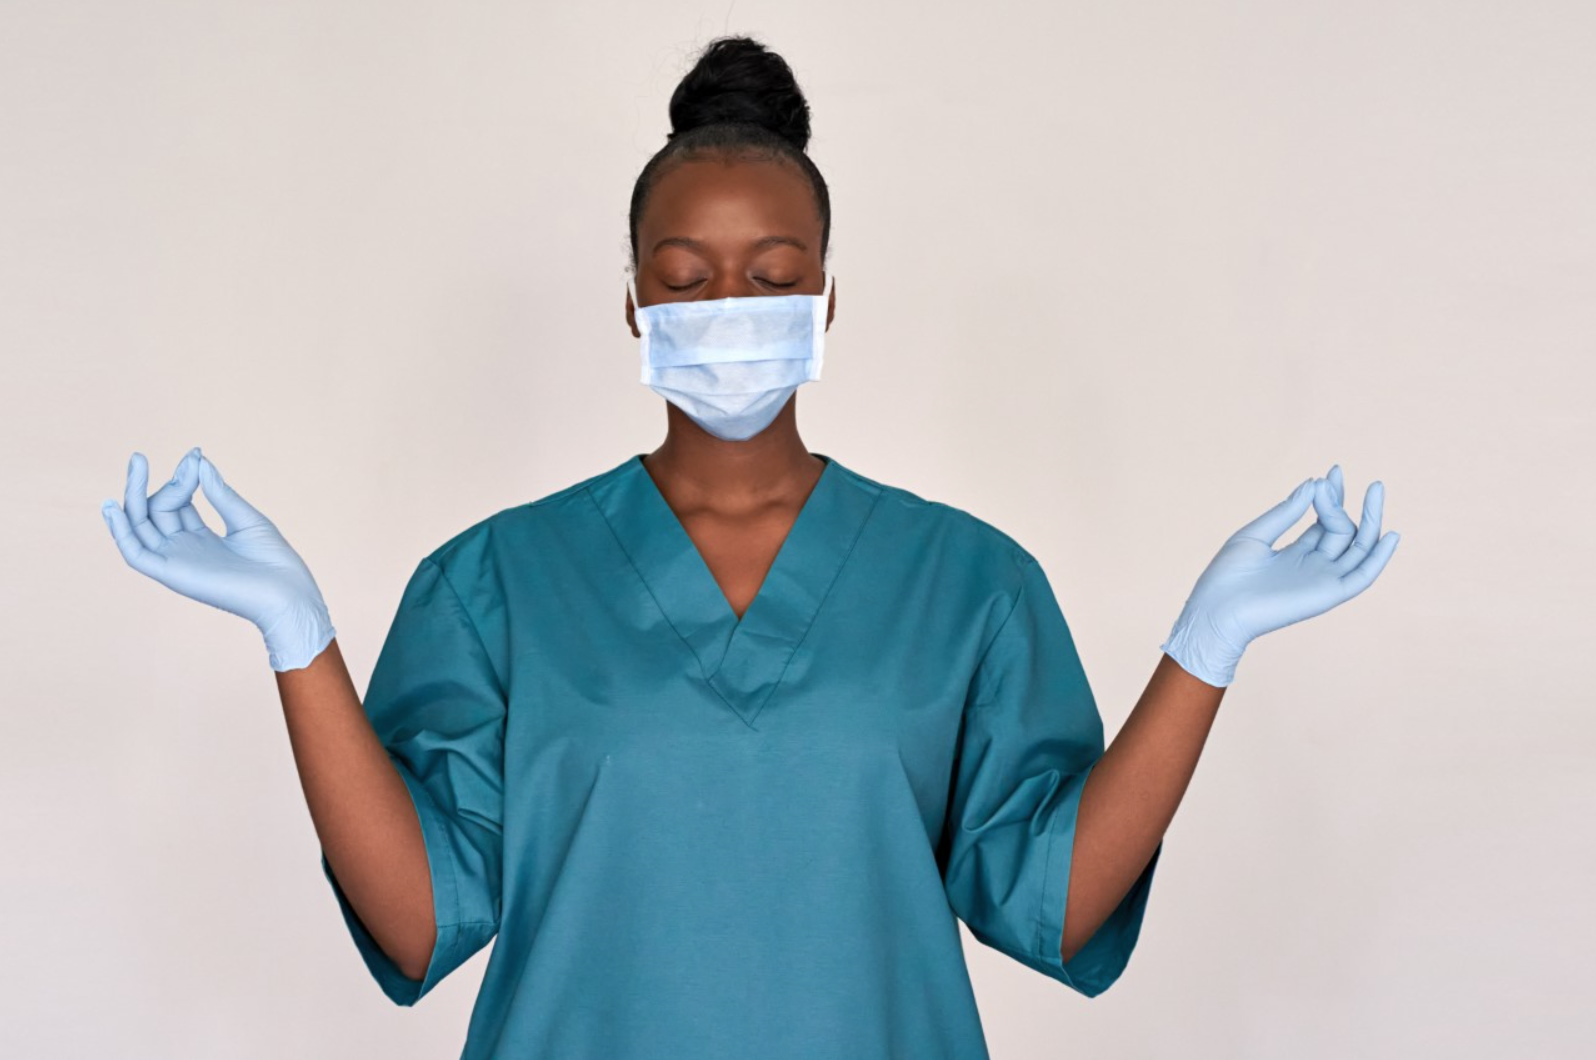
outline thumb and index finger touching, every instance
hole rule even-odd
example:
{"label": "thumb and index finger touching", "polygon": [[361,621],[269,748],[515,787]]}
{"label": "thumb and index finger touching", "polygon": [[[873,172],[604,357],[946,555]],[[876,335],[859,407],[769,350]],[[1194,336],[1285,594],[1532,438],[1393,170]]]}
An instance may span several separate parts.
{"label": "thumb and index finger touching", "polygon": [[200,482],[207,498],[223,520],[228,533],[254,526],[269,520],[226,483],[220,471],[209,459],[201,454],[199,468]]}
{"label": "thumb and index finger touching", "polygon": [[[1325,478],[1310,478],[1299,485],[1289,496],[1243,527],[1233,537],[1259,541],[1270,546],[1312,506],[1316,509],[1324,531],[1315,535],[1316,527],[1310,528],[1299,541],[1307,541],[1312,534],[1315,547],[1323,535],[1340,535],[1349,541],[1364,528],[1354,523],[1342,508],[1343,484],[1338,463]],[[1347,597],[1356,595],[1372,583],[1387,563],[1400,540],[1399,532],[1389,530],[1375,541],[1363,543],[1367,551],[1356,564],[1341,572],[1340,579]],[[1376,533],[1384,497],[1383,483],[1375,483],[1365,504],[1365,520]]]}
{"label": "thumb and index finger touching", "polygon": [[183,457],[173,478],[152,496],[147,496],[148,462],[142,453],[136,452],[130,457],[122,506],[112,499],[103,500],[100,511],[120,552],[130,565],[148,574],[161,561],[160,548],[167,535],[181,529],[202,529],[205,524],[191,503],[196,488],[202,489],[230,533],[269,521],[226,482],[216,465],[196,447]]}
{"label": "thumb and index finger touching", "polygon": [[1232,537],[1255,540],[1270,546],[1305,513],[1314,500],[1320,480],[1316,478],[1309,478],[1297,486],[1290,495],[1238,530]]}

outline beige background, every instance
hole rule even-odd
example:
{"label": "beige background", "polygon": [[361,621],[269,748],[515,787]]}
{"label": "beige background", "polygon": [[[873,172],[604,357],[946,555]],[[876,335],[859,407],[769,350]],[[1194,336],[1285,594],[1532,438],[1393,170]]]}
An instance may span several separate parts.
{"label": "beige background", "polygon": [[1224,538],[1309,476],[1342,462],[1354,519],[1369,481],[1383,479],[1401,547],[1375,587],[1337,610],[1262,638],[1247,653],[1169,838],[1137,952],[1116,987],[1092,1002],[965,937],[994,1057],[1543,1057],[1580,1055],[1592,1036],[1591,625],[1596,288],[1596,10],[1588,3],[578,3],[4,3],[0,4],[0,444],[9,504],[4,522],[4,948],[0,1001],[7,1055],[43,1057],[441,1057],[458,1055],[485,953],[410,1010],[394,1009],[366,975],[322,877],[261,638],[248,623],[173,594],[124,565],[97,513],[137,448],[159,482],[196,443],[280,526],[319,578],[360,688],[418,557],[477,520],[611,467],[662,437],[664,404],[636,381],[636,345],[622,321],[627,200],[635,175],[666,133],[668,94],[702,43],[722,31],[754,32],[790,59],[814,107],[813,155],[833,186],[838,309],[823,379],[799,395],[805,441],[866,475],[972,510],[1039,556],[1072,624],[1111,736],[1133,706],[1190,586]]}

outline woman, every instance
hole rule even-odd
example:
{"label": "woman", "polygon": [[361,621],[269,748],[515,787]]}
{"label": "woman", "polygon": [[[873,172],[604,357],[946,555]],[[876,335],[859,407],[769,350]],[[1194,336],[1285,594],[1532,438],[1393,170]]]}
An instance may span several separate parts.
{"label": "woman", "polygon": [[[633,195],[627,321],[641,344],[644,381],[667,398],[668,434],[656,451],[468,527],[419,561],[360,703],[315,581],[272,524],[231,489],[196,448],[147,500],[143,457],[131,461],[125,511],[107,501],[107,519],[128,563],[179,592],[255,621],[267,644],[327,876],[360,953],[388,998],[408,1006],[496,936],[463,1055],[578,1058],[848,1057],[971,1058],[987,1055],[954,915],[981,941],[1090,998],[1118,978],[1136,941],[1163,839],[1244,646],[1257,635],[1321,612],[1365,589],[1388,560],[1397,535],[1378,537],[1383,491],[1371,486],[1358,527],[1341,511],[1339,469],[1307,483],[1231,537],[1196,583],[1146,690],[1111,749],[1063,614],[1037,561],[1016,542],[970,514],[882,484],[804,446],[796,427],[794,390],[819,374],[837,292],[827,269],[828,189],[806,153],[809,110],[785,62],[747,37],[710,44],[671,98],[672,137],[641,173]],[[190,503],[200,485],[226,523],[225,538],[208,531]],[[1270,547],[1312,504],[1321,520],[1283,551]]]}

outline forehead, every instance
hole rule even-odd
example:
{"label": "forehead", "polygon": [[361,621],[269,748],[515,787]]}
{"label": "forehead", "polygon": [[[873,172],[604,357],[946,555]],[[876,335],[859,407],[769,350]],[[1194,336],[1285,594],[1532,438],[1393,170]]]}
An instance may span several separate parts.
{"label": "forehead", "polygon": [[782,161],[709,158],[682,162],[666,170],[655,182],[639,222],[639,239],[644,254],[655,239],[671,236],[686,236],[705,239],[774,233],[814,234],[817,247],[820,222],[813,192],[806,177],[795,167]]}

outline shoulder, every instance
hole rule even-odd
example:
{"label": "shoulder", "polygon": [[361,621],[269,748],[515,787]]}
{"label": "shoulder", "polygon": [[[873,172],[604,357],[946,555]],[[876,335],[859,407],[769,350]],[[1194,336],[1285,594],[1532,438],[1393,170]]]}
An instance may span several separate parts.
{"label": "shoulder", "polygon": [[927,557],[942,557],[981,571],[1001,583],[1016,584],[1024,578],[1026,569],[1037,563],[1033,555],[1009,534],[964,508],[942,500],[931,499],[909,489],[876,480],[839,464],[837,468],[851,479],[879,492],[870,520],[873,533]]}
{"label": "shoulder", "polygon": [[534,499],[501,509],[459,530],[427,554],[422,562],[435,564],[446,570],[468,564],[480,565],[502,547],[533,544],[540,536],[572,531],[572,524],[593,516],[593,506],[587,495],[589,489],[621,473],[635,458],[629,457],[627,461]]}

